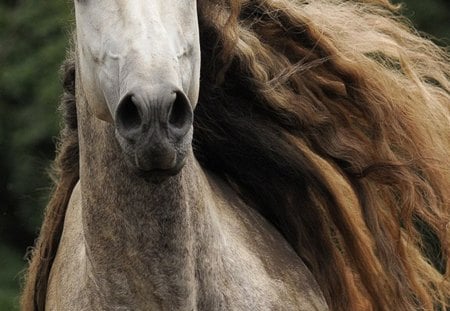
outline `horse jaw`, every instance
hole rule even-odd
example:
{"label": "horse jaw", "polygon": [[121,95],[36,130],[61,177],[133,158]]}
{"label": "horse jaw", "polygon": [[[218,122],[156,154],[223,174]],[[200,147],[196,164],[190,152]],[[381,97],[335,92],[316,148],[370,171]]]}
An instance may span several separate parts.
{"label": "horse jaw", "polygon": [[77,30],[77,49],[80,74],[82,87],[92,111],[96,117],[109,122],[114,122],[115,114],[119,101],[130,89],[143,86],[147,87],[164,84],[171,85],[185,93],[193,107],[197,103],[199,89],[200,51],[196,1],[157,0],[153,1],[135,0],[126,1],[120,0],[76,0],[75,7]]}

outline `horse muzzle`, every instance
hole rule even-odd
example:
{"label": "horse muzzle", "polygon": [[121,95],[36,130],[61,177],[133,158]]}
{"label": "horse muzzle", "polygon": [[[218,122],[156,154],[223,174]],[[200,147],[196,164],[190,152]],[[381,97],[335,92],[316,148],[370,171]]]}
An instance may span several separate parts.
{"label": "horse muzzle", "polygon": [[191,104],[185,94],[176,88],[160,86],[156,88],[135,88],[122,97],[117,107],[114,120],[116,129],[116,136],[119,143],[131,168],[140,175],[147,176],[155,175],[160,176],[177,174],[184,165],[186,156],[192,141],[192,133],[193,113]]}

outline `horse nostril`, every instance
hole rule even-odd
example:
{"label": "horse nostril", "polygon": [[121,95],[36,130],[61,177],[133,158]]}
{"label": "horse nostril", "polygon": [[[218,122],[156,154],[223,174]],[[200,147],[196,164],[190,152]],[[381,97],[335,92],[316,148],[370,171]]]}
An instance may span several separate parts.
{"label": "horse nostril", "polygon": [[119,105],[117,109],[116,115],[116,119],[117,125],[119,130],[123,130],[127,131],[137,129],[141,127],[142,121],[141,115],[137,105],[135,102],[134,96],[130,94],[123,98]]}
{"label": "horse nostril", "polygon": [[169,113],[169,125],[171,128],[181,130],[187,127],[189,128],[192,122],[192,109],[188,100],[182,92],[176,92],[176,98],[172,105],[171,109]]}
{"label": "horse nostril", "polygon": [[115,116],[116,128],[120,136],[131,141],[135,141],[146,136],[148,131],[155,132],[168,131],[167,134],[177,142],[186,135],[192,126],[193,114],[190,103],[186,96],[181,91],[169,92],[164,92],[158,89],[149,91],[138,89],[123,97],[118,105]]}

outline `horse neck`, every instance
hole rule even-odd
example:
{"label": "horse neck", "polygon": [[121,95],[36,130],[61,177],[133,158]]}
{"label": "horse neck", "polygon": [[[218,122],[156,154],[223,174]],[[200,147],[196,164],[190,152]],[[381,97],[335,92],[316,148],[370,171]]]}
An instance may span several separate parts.
{"label": "horse neck", "polygon": [[[82,105],[79,105],[80,157],[80,177],[82,200],[83,233],[85,238],[86,250],[92,270],[101,280],[101,285],[117,292],[113,295],[118,301],[139,295],[148,301],[149,293],[162,297],[174,297],[172,306],[166,306],[173,309],[191,309],[195,299],[195,275],[194,244],[211,242],[205,236],[212,238],[213,234],[206,233],[201,239],[195,237],[199,231],[211,231],[206,218],[205,208],[209,193],[206,178],[191,152],[181,173],[158,184],[150,183],[130,172],[125,162],[114,136],[114,130],[112,126],[91,116]],[[155,296],[155,301],[160,301],[153,307],[161,309],[162,300]]]}

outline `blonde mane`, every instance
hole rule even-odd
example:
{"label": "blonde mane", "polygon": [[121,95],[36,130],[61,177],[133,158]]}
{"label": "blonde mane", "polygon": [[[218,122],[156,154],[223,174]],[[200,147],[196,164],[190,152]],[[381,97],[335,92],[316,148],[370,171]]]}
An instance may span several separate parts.
{"label": "blonde mane", "polygon": [[[310,267],[333,310],[430,310],[439,305],[444,309],[449,304],[450,196],[450,64],[448,54],[430,41],[419,36],[399,17],[394,6],[387,1],[300,1],[231,0],[227,1],[199,1],[204,54],[203,71],[202,99],[196,112],[196,135],[199,158],[230,180],[237,190],[252,201],[275,224]],[[429,254],[430,238],[439,241],[439,256]]]}
{"label": "blonde mane", "polygon": [[[450,306],[450,109],[450,59],[447,52],[414,32],[397,13],[398,8],[383,0],[350,1],[334,0],[198,0],[202,51],[202,72],[200,101],[195,114],[194,144],[196,156],[203,165],[228,181],[241,196],[277,227],[312,271],[332,310],[444,310]],[[62,136],[57,163],[58,178],[56,190],[47,208],[46,218],[34,252],[22,300],[23,310],[39,310],[45,297],[48,274],[56,252],[68,199],[78,176],[78,147],[75,116],[69,113]],[[73,60],[66,71],[67,81],[73,81]],[[66,96],[68,111],[74,111],[75,101]],[[70,95],[75,86],[66,82],[66,94]]]}

